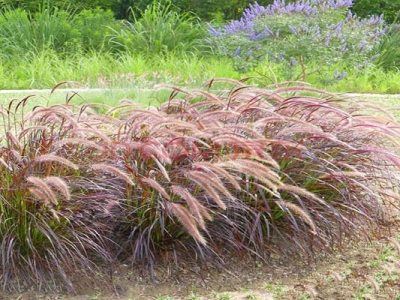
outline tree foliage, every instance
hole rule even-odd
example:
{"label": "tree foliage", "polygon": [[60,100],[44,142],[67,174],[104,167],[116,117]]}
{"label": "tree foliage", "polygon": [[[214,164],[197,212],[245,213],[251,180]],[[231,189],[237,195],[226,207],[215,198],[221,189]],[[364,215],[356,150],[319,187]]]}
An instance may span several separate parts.
{"label": "tree foliage", "polygon": [[365,17],[373,15],[378,15],[383,14],[386,22],[391,23],[395,22],[399,16],[400,6],[400,0],[355,0],[352,10],[356,14],[361,17]]}
{"label": "tree foliage", "polygon": [[[64,8],[67,7],[79,10],[99,8],[112,10],[116,18],[121,19],[127,19],[132,16],[131,9],[138,17],[150,5],[157,1],[162,4],[171,3],[183,12],[192,12],[205,21],[217,20],[218,21],[238,19],[241,15],[244,9],[256,1],[250,0],[222,0],[218,1],[208,0],[160,0],[156,1],[152,0],[71,0],[56,0],[52,1],[34,0],[0,0],[0,7],[9,7],[25,9],[32,12],[37,11],[40,6],[47,5],[55,6]],[[361,17],[384,14],[385,19],[388,23],[392,23],[399,16],[400,6],[400,0],[354,0],[352,11]],[[258,4],[265,6],[274,2],[274,0],[257,0]],[[295,2],[292,0],[285,0],[286,3]]]}
{"label": "tree foliage", "polygon": [[[114,13],[115,17],[119,19],[127,19],[131,17],[131,9],[139,16],[147,7],[157,1],[162,4],[171,3],[182,11],[194,13],[204,21],[208,21],[215,19],[229,20],[238,18],[246,7],[255,1],[247,0],[219,0],[221,1],[206,0],[202,1],[198,0],[160,0],[158,1],[150,0],[68,0],[70,1],[62,0],[48,1],[38,0],[0,0],[0,7],[6,6],[25,9],[32,12],[38,10],[40,6],[51,4],[51,5],[64,8],[67,7],[79,10],[86,9],[102,8],[106,10],[111,9]],[[258,3],[262,5],[267,5],[273,2],[273,0],[259,0]]]}
{"label": "tree foliage", "polygon": [[75,9],[81,10],[86,9],[91,9],[95,8],[100,7],[104,9],[112,9],[117,1],[113,0],[68,0],[70,1],[62,0],[47,1],[39,0],[0,0],[0,4],[2,7],[6,6],[14,8],[19,8],[27,10],[32,12],[37,11],[40,7],[48,5],[63,8],[69,7]]}

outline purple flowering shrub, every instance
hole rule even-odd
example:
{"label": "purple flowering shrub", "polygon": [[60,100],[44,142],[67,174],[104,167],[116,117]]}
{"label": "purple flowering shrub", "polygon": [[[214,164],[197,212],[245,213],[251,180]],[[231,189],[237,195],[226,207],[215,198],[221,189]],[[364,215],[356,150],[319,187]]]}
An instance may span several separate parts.
{"label": "purple flowering shrub", "polygon": [[[373,16],[368,19],[362,19],[348,11],[354,2],[350,0],[302,0],[292,3],[286,4],[284,0],[275,0],[273,4],[263,7],[256,2],[252,4],[245,10],[241,19],[232,21],[220,28],[209,27],[210,37],[209,41],[218,53],[230,56],[233,60],[235,69],[240,72],[247,72],[262,63],[277,63],[287,67],[294,67],[312,62],[322,68],[332,66],[339,63],[360,68],[370,64],[379,54],[374,50],[387,29],[384,23],[383,16]],[[336,75],[337,80],[343,78],[343,73]]]}

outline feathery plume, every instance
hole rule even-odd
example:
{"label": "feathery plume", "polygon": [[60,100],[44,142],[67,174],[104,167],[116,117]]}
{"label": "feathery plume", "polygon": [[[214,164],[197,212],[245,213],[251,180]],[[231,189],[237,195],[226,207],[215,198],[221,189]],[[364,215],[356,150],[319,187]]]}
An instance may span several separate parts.
{"label": "feathery plume", "polygon": [[141,178],[141,180],[142,182],[147,184],[154,189],[160,193],[165,199],[170,200],[170,196],[169,195],[163,187],[156,181],[150,178],[144,177],[145,178]]}
{"label": "feathery plume", "polygon": [[29,187],[28,189],[30,193],[43,202],[46,206],[50,206],[50,202],[48,198],[42,190],[38,187]]}
{"label": "feathery plume", "polygon": [[185,188],[176,185],[172,185],[171,189],[174,193],[178,195],[184,199],[188,205],[190,209],[201,229],[206,230],[205,226],[204,217],[211,222],[212,218],[211,216],[208,212],[204,206],[200,204],[198,200]]}
{"label": "feathery plume", "polygon": [[166,169],[157,158],[153,155],[151,156],[154,161],[155,161],[160,171],[164,177],[168,182],[171,182],[171,180]]}
{"label": "feathery plume", "polygon": [[[58,205],[58,202],[56,196],[52,190],[46,182],[42,179],[37,177],[31,176],[27,177],[26,180],[30,183],[36,188],[40,189],[43,194],[47,200],[51,203],[55,205]],[[41,199],[44,200],[46,204],[46,200],[45,199]]]}
{"label": "feathery plume", "polygon": [[370,282],[376,294],[377,293],[378,293],[380,288],[378,283],[377,282],[373,277],[369,275],[365,275],[365,279]]}
{"label": "feathery plume", "polygon": [[278,190],[284,191],[299,195],[316,201],[324,205],[327,205],[327,203],[322,199],[313,193],[308,191],[305,189],[297,186],[286,184],[285,184],[278,187]]}
{"label": "feathery plume", "polygon": [[71,197],[67,183],[61,178],[59,177],[54,176],[50,176],[42,179],[49,185],[53,187],[59,191],[64,197],[67,201],[71,199]]}
{"label": "feathery plume", "polygon": [[41,162],[48,162],[52,161],[53,162],[57,162],[64,165],[69,167],[75,170],[77,170],[80,168],[69,160],[57,155],[51,154],[44,154],[39,156],[34,159],[34,162],[40,163]]}
{"label": "feathery plume", "polygon": [[61,148],[63,145],[70,144],[81,146],[85,146],[96,149],[100,151],[104,151],[104,148],[97,143],[93,141],[87,140],[89,139],[73,138],[68,138],[61,140],[54,143],[53,142],[53,146],[57,149],[57,148]]}
{"label": "feathery plume", "polygon": [[208,176],[205,173],[197,171],[191,171],[186,174],[188,178],[194,181],[210,195],[221,209],[226,210],[226,207],[227,208],[225,204],[221,199],[219,194],[218,191],[216,191],[214,187],[210,185]]}
{"label": "feathery plume", "polygon": [[398,253],[398,254],[400,258],[400,244],[395,238],[391,237],[387,239],[395,246],[395,247]]}
{"label": "feathery plume", "polygon": [[313,233],[316,234],[317,229],[315,224],[314,222],[308,213],[298,206],[292,203],[285,201],[275,201],[278,205],[287,209],[300,216],[304,221],[307,224],[311,227]]}
{"label": "feathery plume", "polygon": [[204,245],[206,245],[206,241],[199,231],[196,225],[196,223],[194,219],[186,208],[178,203],[168,202],[168,203],[167,207],[172,214],[178,219],[181,224],[183,224],[187,231],[200,243]]}
{"label": "feathery plume", "polygon": [[12,147],[13,148],[19,151],[21,150],[21,146],[19,142],[15,137],[10,131],[7,131],[6,133],[7,139],[10,143]]}
{"label": "feathery plume", "polygon": [[92,170],[96,172],[100,172],[107,173],[111,174],[123,180],[130,185],[133,186],[135,185],[129,175],[118,168],[104,163],[99,163],[97,164],[93,164],[91,167]]}
{"label": "feathery plume", "polygon": [[216,164],[204,161],[200,161],[202,162],[196,162],[192,164],[192,166],[195,170],[197,168],[202,169],[209,172],[212,172],[222,177],[228,181],[234,188],[241,191],[241,187],[237,179],[223,168],[216,165]]}

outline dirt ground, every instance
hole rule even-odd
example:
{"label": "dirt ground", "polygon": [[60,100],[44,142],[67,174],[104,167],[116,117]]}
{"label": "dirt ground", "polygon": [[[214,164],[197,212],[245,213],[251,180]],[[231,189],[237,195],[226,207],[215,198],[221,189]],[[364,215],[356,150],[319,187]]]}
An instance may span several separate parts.
{"label": "dirt ground", "polygon": [[180,269],[179,273],[172,274],[168,267],[158,268],[155,275],[158,280],[154,282],[123,265],[119,266],[113,273],[115,292],[104,289],[100,286],[90,286],[79,294],[74,296],[51,292],[45,293],[24,292],[20,294],[6,295],[0,295],[0,299],[21,300],[38,299],[51,300],[62,299],[85,300],[109,300],[113,299],[130,300],[170,300],[174,299],[197,300],[215,299],[220,300],[237,300],[252,299],[257,300],[284,299],[330,299],[334,300],[363,299],[382,299],[393,300],[400,299],[400,223],[397,219],[392,231],[384,237],[350,246],[344,251],[331,256],[327,256],[312,264],[304,263],[297,266],[291,266],[278,260],[274,263],[266,265],[250,260],[243,259],[229,262],[230,270],[220,271],[210,268],[204,271],[189,265]]}

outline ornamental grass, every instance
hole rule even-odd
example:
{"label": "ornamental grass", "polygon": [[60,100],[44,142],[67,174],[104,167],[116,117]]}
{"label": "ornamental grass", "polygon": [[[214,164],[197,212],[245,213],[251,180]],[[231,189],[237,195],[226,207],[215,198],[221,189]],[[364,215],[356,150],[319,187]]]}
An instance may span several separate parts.
{"label": "ornamental grass", "polygon": [[[397,209],[400,159],[396,152],[399,146],[400,126],[390,113],[364,103],[302,85],[282,84],[274,89],[249,86],[242,82],[229,79],[214,79],[203,89],[189,90],[167,85],[157,87],[171,90],[170,99],[158,107],[144,108],[126,99],[116,107],[94,104],[75,105],[67,99],[66,103],[45,107],[38,106],[28,111],[25,107],[30,98],[12,102],[1,110],[3,126],[0,154],[0,273],[1,288],[6,291],[14,291],[34,286],[39,289],[56,288],[77,291],[81,283],[107,268],[124,263],[152,274],[157,264],[166,263],[162,253],[172,252],[171,260],[179,264],[180,260],[224,265],[224,258],[245,255],[268,262],[272,253],[291,261],[317,258],[320,254],[341,250],[350,240],[364,240],[385,231]],[[224,91],[216,91],[221,82],[225,85]]]}

